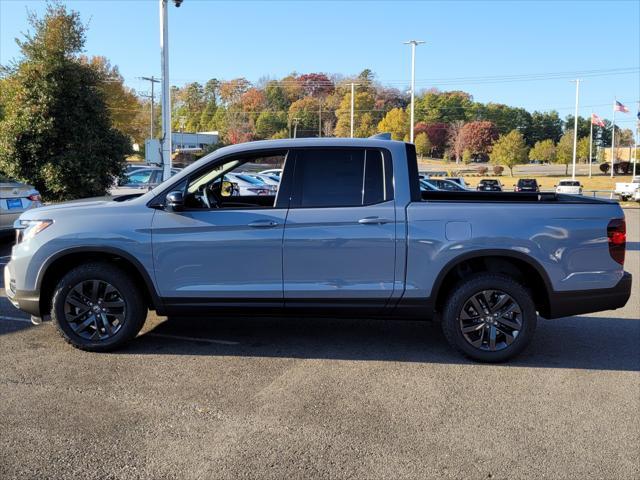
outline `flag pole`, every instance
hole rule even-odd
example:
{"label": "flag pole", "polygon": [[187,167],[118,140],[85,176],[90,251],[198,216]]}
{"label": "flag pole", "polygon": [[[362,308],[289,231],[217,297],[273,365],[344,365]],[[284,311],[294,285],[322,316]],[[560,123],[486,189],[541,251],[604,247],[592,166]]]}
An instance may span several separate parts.
{"label": "flag pole", "polygon": [[593,133],[593,112],[591,112],[590,123],[590,131],[589,152],[589,178],[592,178],[592,155]]}
{"label": "flag pole", "polygon": [[611,168],[610,177],[613,178],[614,176],[614,171],[615,149],[615,119],[616,103],[617,99],[618,98],[614,97],[613,112],[612,125],[612,129],[611,152]]}

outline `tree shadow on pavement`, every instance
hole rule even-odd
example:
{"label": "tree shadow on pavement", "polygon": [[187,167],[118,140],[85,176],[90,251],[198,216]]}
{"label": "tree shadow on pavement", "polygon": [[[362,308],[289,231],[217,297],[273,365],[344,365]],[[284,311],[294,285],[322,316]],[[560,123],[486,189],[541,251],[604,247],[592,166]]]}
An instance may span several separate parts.
{"label": "tree shadow on pavement", "polygon": [[[293,358],[436,363],[472,363],[451,349],[445,341],[438,324],[422,322],[351,319],[283,318],[172,318],[141,335],[122,353],[141,354],[196,355]],[[630,319],[580,316],[554,320],[539,320],[538,329],[531,345],[522,355],[502,365],[512,367],[563,368],[640,371],[640,321]]]}

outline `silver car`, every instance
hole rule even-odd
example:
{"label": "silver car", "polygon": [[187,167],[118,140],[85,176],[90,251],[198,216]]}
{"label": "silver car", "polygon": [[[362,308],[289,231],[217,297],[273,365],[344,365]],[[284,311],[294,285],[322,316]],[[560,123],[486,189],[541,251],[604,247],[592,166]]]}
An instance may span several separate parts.
{"label": "silver car", "polygon": [[12,232],[14,222],[24,211],[42,206],[40,193],[32,186],[12,180],[0,175],[0,233]]}

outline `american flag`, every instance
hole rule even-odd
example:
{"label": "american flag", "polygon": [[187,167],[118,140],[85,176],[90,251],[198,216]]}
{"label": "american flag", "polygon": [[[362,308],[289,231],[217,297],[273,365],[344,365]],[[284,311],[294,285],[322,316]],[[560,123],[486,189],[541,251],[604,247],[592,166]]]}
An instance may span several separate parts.
{"label": "american flag", "polygon": [[620,102],[619,101],[615,101],[614,107],[614,111],[620,111],[618,112],[628,113],[629,111],[628,107],[627,107]]}
{"label": "american flag", "polygon": [[600,127],[604,127],[605,125],[604,121],[597,115],[596,114],[592,114],[592,118],[591,120],[593,125],[599,126]]}

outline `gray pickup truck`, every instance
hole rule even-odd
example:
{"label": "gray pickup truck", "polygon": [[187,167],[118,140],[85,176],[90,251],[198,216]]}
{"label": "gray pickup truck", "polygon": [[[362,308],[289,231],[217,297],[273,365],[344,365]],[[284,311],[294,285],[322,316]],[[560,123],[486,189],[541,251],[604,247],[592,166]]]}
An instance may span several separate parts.
{"label": "gray pickup truck", "polygon": [[[162,315],[307,315],[356,316],[439,320],[448,341],[460,352],[478,361],[502,361],[520,352],[532,339],[538,316],[553,318],[619,308],[626,304],[631,292],[631,276],[623,268],[626,238],[624,213],[616,202],[551,193],[421,191],[414,145],[377,138],[365,139],[298,139],[247,143],[219,149],[142,196],[45,207],[24,213],[17,222],[17,243],[4,273],[7,296],[16,306],[37,318],[50,316],[63,338],[75,347],[91,351],[112,350],[137,336],[150,308]],[[276,195],[237,196],[226,178],[228,173],[270,169],[284,169]]]}

